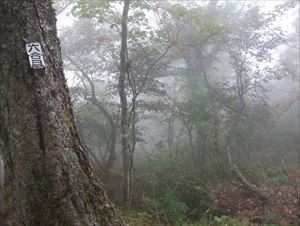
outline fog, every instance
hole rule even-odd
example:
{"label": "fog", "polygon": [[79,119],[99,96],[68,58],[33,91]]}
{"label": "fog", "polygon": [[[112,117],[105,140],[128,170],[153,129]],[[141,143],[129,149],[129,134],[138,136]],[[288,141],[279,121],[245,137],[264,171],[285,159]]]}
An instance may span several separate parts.
{"label": "fog", "polygon": [[[123,1],[64,0],[55,2],[58,29],[66,75],[79,132],[98,176],[103,183],[111,200],[119,206],[130,225],[299,225],[300,213],[300,137],[299,2],[291,0],[257,1],[219,1],[175,0],[153,1],[143,0],[130,2],[127,21],[123,16]],[[122,22],[128,25],[126,49]],[[130,191],[128,197],[123,193],[127,186]],[[122,63],[122,51],[125,47],[125,61]],[[0,179],[4,177],[0,160]],[[124,160],[129,162],[129,167],[125,167]],[[124,87],[121,82],[124,73]]]}
{"label": "fog", "polygon": [[[131,208],[138,213],[134,215],[142,224],[159,225],[187,225],[203,220],[208,225],[245,225],[256,223],[263,225],[291,225],[297,222],[300,156],[299,133],[299,3],[294,1],[140,1],[131,3],[128,14],[128,51],[125,90],[128,105],[127,132],[128,145],[132,166],[128,172],[133,179],[130,183],[132,187]],[[72,96],[78,126],[99,175],[107,188],[109,196],[117,203],[124,205],[122,175],[126,170],[123,165],[125,149],[122,145],[122,119],[124,103],[120,101],[120,80],[122,65],[120,58],[122,36],[121,17],[123,9],[123,2],[111,2],[107,5],[77,0],[58,16],[58,23],[66,73]],[[113,152],[116,156],[109,168],[104,169],[111,160],[112,142],[116,145]],[[292,195],[285,198],[291,204],[285,207],[279,194]],[[260,198],[274,203],[272,207],[260,203]],[[249,197],[252,204],[246,204]],[[112,132],[117,135],[112,139]]]}

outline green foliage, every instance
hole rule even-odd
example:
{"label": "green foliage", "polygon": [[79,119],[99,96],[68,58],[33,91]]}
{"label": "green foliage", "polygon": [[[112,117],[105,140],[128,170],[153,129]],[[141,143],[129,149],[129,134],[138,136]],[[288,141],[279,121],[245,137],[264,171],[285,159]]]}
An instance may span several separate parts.
{"label": "green foliage", "polygon": [[[74,5],[72,9],[72,15],[83,18],[91,18],[96,19],[99,24],[106,23],[110,25],[110,28],[120,31],[121,27],[121,10],[123,3],[122,1],[96,0],[74,0]],[[156,39],[156,42],[158,37],[162,38],[162,35],[156,34],[156,29],[154,29],[149,26],[148,19],[146,12],[153,9],[153,2],[145,0],[141,1],[131,1],[130,6],[128,20],[128,24],[130,29],[128,31],[128,43],[140,42],[151,42],[151,40]],[[157,29],[161,34],[165,34],[165,30],[161,29]]]}
{"label": "green foliage", "polygon": [[137,214],[138,218],[144,220],[144,221],[148,221],[152,219],[152,215],[151,215],[148,213],[144,211],[142,212],[137,212]]}
{"label": "green foliage", "polygon": [[267,226],[276,226],[280,225],[280,216],[276,213],[270,213],[265,217],[264,222],[264,224]]}
{"label": "green foliage", "polygon": [[109,140],[109,138],[107,135],[107,131],[109,131],[109,127],[107,125],[106,120],[102,114],[92,105],[88,104],[84,104],[86,105],[78,106],[76,109],[76,113],[77,123],[85,140],[86,143],[91,147],[96,147],[99,149],[105,148],[105,146]]}
{"label": "green foliage", "polygon": [[187,8],[180,4],[176,4],[172,6],[170,10],[170,12],[172,15],[173,16],[177,19],[185,16],[190,15],[190,11]]}
{"label": "green foliage", "polygon": [[[168,10],[173,19],[178,22],[179,21],[189,25],[189,33],[187,34],[190,40],[191,41],[196,43],[199,45],[203,45],[208,41],[212,39],[218,39],[222,38],[230,33],[229,25],[225,23],[220,23],[214,16],[210,15],[204,7],[196,7],[188,8],[180,4],[175,4]],[[185,43],[186,40],[180,40],[180,42]]]}
{"label": "green foliage", "polygon": [[113,6],[112,5],[112,1],[106,0],[74,0],[74,5],[72,9],[72,14],[79,17],[86,18],[96,18],[100,24],[104,22],[104,20],[109,20],[112,24],[116,23],[120,23],[121,20],[119,16],[112,10]]}
{"label": "green foliage", "polygon": [[165,154],[157,154],[147,160],[145,168],[147,172],[146,173],[152,174],[152,175],[161,173],[173,168],[174,165],[175,167],[176,161],[176,160],[169,157]]}
{"label": "green foliage", "polygon": [[122,214],[125,220],[128,225],[133,226],[151,226],[155,224],[152,220],[152,215],[146,212],[134,211],[134,210],[132,211],[123,211],[123,213]]}
{"label": "green foliage", "polygon": [[169,221],[176,225],[181,225],[182,221],[183,222],[185,214],[187,210],[187,208],[186,204],[179,200],[175,190],[174,188],[167,187],[165,191],[165,198],[163,202],[163,206],[167,216],[168,216]]}
{"label": "green foliage", "polygon": [[203,220],[199,222],[186,222],[181,226],[210,226],[212,225],[212,221],[211,223],[208,219],[204,220]]}
{"label": "green foliage", "polygon": [[153,6],[153,1],[151,0],[145,0],[141,1],[132,1],[131,4],[132,7],[138,9],[142,10],[143,9],[147,10],[151,10]]}
{"label": "green foliage", "polygon": [[209,223],[201,223],[203,222],[197,223],[198,222],[194,223],[196,222],[192,223],[184,223],[183,226],[208,226],[212,224]]}
{"label": "green foliage", "polygon": [[177,194],[175,188],[173,188],[167,187],[164,191],[163,197],[161,199],[157,199],[153,198],[148,201],[148,210],[154,217],[155,215],[159,218],[162,218],[164,221],[163,216],[167,217],[168,221],[169,222],[170,222],[174,225],[181,225],[184,220],[185,215],[187,210],[187,208],[186,204],[179,199]]}
{"label": "green foliage", "polygon": [[285,185],[289,183],[288,179],[285,177],[281,176],[277,176],[275,177],[269,178],[269,183],[273,185],[279,186],[281,185]]}
{"label": "green foliage", "polygon": [[246,220],[241,219],[228,216],[224,215],[219,217],[217,216],[214,217],[214,221],[216,224],[216,226],[248,226],[249,224],[250,223]]}
{"label": "green foliage", "polygon": [[[280,41],[280,37],[266,42],[271,37],[268,22],[256,7],[246,12],[237,8],[223,12],[226,16],[222,16],[221,3],[212,14],[205,6],[185,6],[181,4],[170,5],[169,9],[152,7],[155,1],[148,0],[130,2],[128,25],[128,45],[131,70],[135,79],[135,85],[139,88],[146,77],[148,66],[163,53],[164,47],[174,44],[179,49],[175,59],[165,60],[155,67],[148,78],[144,101],[137,101],[138,114],[137,121],[144,119],[140,115],[146,111],[153,110],[161,115],[168,110],[171,115],[170,121],[177,123],[174,129],[180,139],[174,141],[169,151],[165,146],[165,140],[161,140],[159,150],[148,159],[135,162],[135,196],[134,205],[140,209],[135,214],[131,225],[138,225],[157,218],[162,222],[170,222],[175,225],[198,226],[210,225],[219,226],[239,226],[248,225],[248,221],[228,216],[219,216],[196,223],[184,224],[184,218],[187,211],[197,209],[196,220],[211,206],[210,191],[217,185],[228,181],[230,169],[226,161],[225,150],[228,143],[233,144],[232,156],[234,161],[243,166],[242,170],[247,172],[245,156],[252,152],[254,156],[266,147],[273,146],[269,140],[269,125],[272,115],[269,106],[253,91],[262,88],[257,82],[271,78],[263,75],[255,61],[268,60],[269,53]],[[109,48],[118,53],[122,1],[96,0],[74,0],[73,16],[92,18],[97,27],[104,27],[119,30],[115,39],[101,39],[101,46],[110,42],[114,47],[104,46],[99,55],[105,59],[112,54],[103,55]],[[85,106],[79,108],[77,114],[79,124],[89,146],[105,151],[109,139],[108,126],[104,118],[93,108]],[[169,71],[169,62],[176,63],[181,60],[185,70],[175,72],[181,75],[179,84],[184,91],[171,107],[163,97],[162,102],[148,101],[152,95],[168,97],[164,79],[159,80],[163,70]],[[108,66],[103,69],[104,74],[116,75],[117,66],[110,71],[109,65],[119,65],[118,54],[110,58]],[[267,180],[273,185],[282,185],[287,183],[286,178],[278,176],[269,179],[264,178],[263,183]],[[148,16],[161,10],[161,21],[153,27]],[[274,226],[278,221],[277,216],[270,214],[264,222],[269,226]],[[215,72],[222,69],[221,60],[225,60],[230,71]],[[240,84],[236,84],[236,74],[240,69]],[[98,43],[91,47],[91,52],[97,51]],[[256,181],[258,176],[254,175],[249,181]],[[237,9],[240,13],[230,14]],[[242,99],[243,97],[246,106],[242,106]],[[267,75],[274,73],[266,70]],[[128,87],[128,96],[132,95]],[[252,165],[256,161],[247,161]],[[110,82],[116,84],[117,79]],[[92,58],[88,53],[87,59]],[[286,138],[282,136],[283,143]],[[240,92],[245,92],[242,97]],[[89,42],[80,41],[84,44]]]}
{"label": "green foliage", "polygon": [[198,219],[202,214],[202,212],[207,210],[210,204],[210,200],[207,187],[212,180],[210,175],[209,178],[200,177],[194,169],[192,164],[190,164],[191,159],[184,158],[176,159],[170,156],[170,153],[164,151],[163,153],[158,153],[147,160],[144,164],[144,169],[139,171],[136,182],[136,190],[142,190],[146,201],[146,211],[157,218],[164,220],[167,216],[168,221],[175,222],[183,219],[188,209],[190,210],[196,208],[197,212],[192,218]]}

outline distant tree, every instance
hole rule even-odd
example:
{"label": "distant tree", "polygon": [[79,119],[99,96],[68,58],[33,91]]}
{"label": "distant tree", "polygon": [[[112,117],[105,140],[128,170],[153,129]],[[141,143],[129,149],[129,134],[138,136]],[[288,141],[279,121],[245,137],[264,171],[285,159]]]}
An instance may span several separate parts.
{"label": "distant tree", "polygon": [[[226,3],[216,4],[219,2],[211,0],[208,5],[202,4],[169,4],[161,3],[161,20],[176,38],[177,61],[181,58],[182,66],[178,68],[183,75],[183,86],[186,98],[177,103],[177,116],[186,132],[186,140],[195,168],[197,168],[200,175],[207,174],[214,176],[207,164],[213,164],[219,158],[234,172],[234,176],[254,192],[259,193],[246,179],[237,167],[236,162],[241,160],[241,156],[248,156],[254,148],[250,146],[254,138],[263,140],[262,131],[266,134],[270,120],[270,116],[264,88],[265,83],[273,79],[278,79],[282,76],[281,71],[273,57],[273,52],[279,46],[285,43],[286,39],[282,30],[274,25],[274,21],[295,3],[281,5],[271,12],[266,12],[251,4],[245,5]],[[260,136],[254,133],[259,131]]]}
{"label": "distant tree", "polygon": [[126,83],[127,74],[129,69],[128,48],[128,15],[130,0],[124,0],[123,12],[121,22],[121,39],[120,62],[120,70],[118,87],[119,89],[119,94],[121,106],[121,140],[123,159],[123,169],[124,179],[123,177],[124,182],[123,187],[124,185],[124,196],[125,202],[128,208],[131,208],[132,204],[132,189],[133,177],[132,179],[133,173],[133,158],[131,152],[130,154],[128,139],[129,132],[128,125],[128,105],[126,89]]}
{"label": "distant tree", "polygon": [[[82,113],[78,119],[78,125],[82,125],[81,135],[86,139],[98,137],[97,141],[101,141],[101,145],[98,143],[97,147],[91,149],[92,143],[85,142],[90,151],[89,153],[98,164],[96,166],[101,168],[101,174],[107,179],[116,157],[117,123],[118,119],[117,116],[118,107],[112,107],[111,101],[109,101],[116,92],[115,84],[108,86],[107,83],[113,83],[110,81],[115,81],[114,75],[117,71],[117,66],[114,57],[117,57],[116,49],[113,44],[115,32],[114,34],[110,28],[107,32],[105,29],[97,30],[92,22],[87,19],[81,19],[70,28],[62,32],[61,37],[65,69],[68,73],[72,73],[74,84],[72,84],[70,89],[75,105],[79,107],[74,109],[80,109],[81,114],[85,105],[91,105],[98,110],[92,113],[98,115],[98,119],[102,118],[102,121],[92,125],[94,126],[107,124],[105,133],[102,133],[103,128],[99,129],[99,133],[89,134],[89,137],[85,136],[91,129],[85,129],[84,124],[88,117],[83,117]],[[111,89],[104,94],[98,92],[102,89]],[[102,156],[99,162],[95,155]],[[86,115],[89,115],[89,109]]]}
{"label": "distant tree", "polygon": [[[73,14],[85,18],[91,18],[95,19],[100,27],[108,27],[119,34],[119,39],[114,41],[115,46],[121,52],[119,59],[111,59],[119,70],[119,73],[113,72],[111,74],[117,74],[118,81],[114,81],[114,85],[118,84],[117,89],[120,99],[121,142],[123,158],[124,189],[124,199],[128,206],[131,206],[133,194],[133,160],[136,143],[138,139],[136,125],[138,121],[138,114],[140,109],[138,99],[141,95],[147,93],[147,95],[160,92],[160,84],[155,77],[160,69],[164,67],[162,60],[167,54],[172,46],[167,40],[165,31],[158,29],[154,29],[150,27],[145,11],[149,11],[154,4],[152,1],[134,1],[130,2],[124,1],[121,2],[105,1],[94,2],[90,1],[75,0],[75,5],[73,9]],[[124,3],[122,15],[116,8],[120,3]],[[131,6],[127,10],[127,4]]]}
{"label": "distant tree", "polygon": [[[90,225],[125,225],[121,217],[112,203],[108,200],[101,183],[95,175],[87,154],[82,145],[74,121],[73,112],[63,71],[59,42],[56,32],[56,24],[55,14],[50,0],[43,1],[21,0],[3,0],[0,5],[0,68],[0,148],[5,164],[5,178],[6,208],[1,210],[0,219],[1,225],[59,226]],[[31,69],[26,52],[25,45],[34,42],[40,42],[46,67],[37,69]]]}

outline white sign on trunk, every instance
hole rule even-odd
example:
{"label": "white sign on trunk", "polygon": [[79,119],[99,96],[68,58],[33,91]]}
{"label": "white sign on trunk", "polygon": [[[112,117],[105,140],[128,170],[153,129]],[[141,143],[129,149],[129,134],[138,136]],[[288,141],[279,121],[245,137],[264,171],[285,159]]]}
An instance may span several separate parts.
{"label": "white sign on trunk", "polygon": [[40,43],[36,42],[34,43],[30,43],[26,44],[26,49],[29,59],[30,64],[33,69],[45,68],[45,64],[43,56],[42,49]]}

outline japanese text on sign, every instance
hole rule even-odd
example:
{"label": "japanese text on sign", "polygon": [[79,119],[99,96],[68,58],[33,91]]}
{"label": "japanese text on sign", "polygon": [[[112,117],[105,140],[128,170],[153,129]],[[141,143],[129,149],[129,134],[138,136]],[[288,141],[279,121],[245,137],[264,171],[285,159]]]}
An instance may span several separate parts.
{"label": "japanese text on sign", "polygon": [[26,44],[26,50],[29,58],[30,66],[34,69],[44,68],[45,66],[45,64],[43,56],[42,49],[40,43],[36,42],[34,43],[30,43]]}

